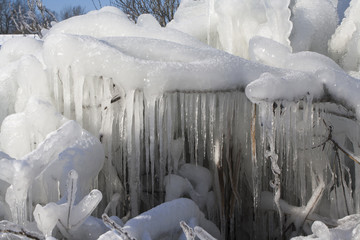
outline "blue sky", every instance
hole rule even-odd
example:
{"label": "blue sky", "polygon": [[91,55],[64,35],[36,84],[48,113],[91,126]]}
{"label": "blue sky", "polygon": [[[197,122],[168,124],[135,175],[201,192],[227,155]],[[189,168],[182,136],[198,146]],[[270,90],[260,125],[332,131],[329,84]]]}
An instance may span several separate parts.
{"label": "blue sky", "polygon": [[[69,6],[77,6],[79,5],[85,7],[85,11],[87,12],[95,9],[92,0],[43,0],[43,4],[48,8],[59,13],[64,7]],[[111,0],[101,0],[101,1],[104,7],[104,5],[109,5],[109,1]],[[94,0],[94,2],[98,7],[98,0]]]}

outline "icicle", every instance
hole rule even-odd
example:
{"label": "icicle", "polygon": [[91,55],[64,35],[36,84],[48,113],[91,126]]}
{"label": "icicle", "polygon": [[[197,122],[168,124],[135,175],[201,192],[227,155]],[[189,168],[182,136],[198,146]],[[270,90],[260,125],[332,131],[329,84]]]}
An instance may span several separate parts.
{"label": "icicle", "polygon": [[207,94],[201,94],[201,98],[200,115],[200,120],[199,122],[201,127],[200,132],[200,137],[202,141],[200,141],[199,152],[199,163],[201,167],[202,165],[203,167],[206,154],[207,133],[208,120],[207,115],[207,108],[208,110],[207,101]]}
{"label": "icicle", "polygon": [[[105,172],[105,184],[106,194],[105,196],[107,201],[109,201],[112,195],[115,190],[113,184],[106,184],[107,183],[115,182],[118,177],[116,174],[114,177],[114,170],[110,168],[114,167],[112,162],[113,158],[112,148],[113,144],[112,132],[114,121],[114,114],[112,105],[110,100],[111,98],[111,94],[110,89],[111,83],[107,78],[103,84],[108,87],[104,87],[104,91],[105,99],[102,104],[101,110],[102,124],[100,130],[100,137],[99,135],[100,140],[104,146],[105,154],[105,161],[103,169]],[[94,188],[97,186],[93,186]]]}
{"label": "icicle", "polygon": [[176,109],[176,100],[173,99],[174,95],[175,94],[168,94],[166,98],[167,111],[166,112],[166,130],[165,134],[166,142],[166,148],[164,148],[164,156],[166,160],[167,158],[167,173],[172,173],[174,168],[174,164],[172,156],[172,152],[171,152],[173,147],[172,143],[175,135],[174,133],[173,126],[177,116],[174,112]]}
{"label": "icicle", "polygon": [[53,71],[53,82],[52,80],[53,85],[53,89],[55,104],[56,109],[61,113],[60,104],[62,101],[61,99],[60,101],[60,95],[59,93],[60,89],[59,84],[61,80],[60,79],[60,70],[56,68]]}
{"label": "icicle", "polygon": [[185,95],[184,93],[180,93],[180,103],[181,125],[181,132],[183,143],[183,163],[187,162],[186,161],[186,150],[185,142],[186,138],[185,133],[186,122],[185,101]]}
{"label": "icicle", "polygon": [[283,216],[282,211],[280,205],[281,183],[280,176],[281,172],[280,168],[278,164],[278,156],[275,149],[275,141],[276,126],[274,120],[273,105],[269,103],[261,103],[264,105],[265,109],[263,113],[266,115],[261,117],[266,117],[263,122],[264,126],[263,127],[266,134],[266,139],[269,146],[269,150],[266,150],[265,155],[271,162],[271,170],[273,174],[273,180],[270,181],[270,185],[274,190],[274,202],[277,207],[278,212],[279,216],[279,221],[280,233],[283,233],[282,229],[283,223]]}
{"label": "icicle", "polygon": [[199,163],[198,155],[199,149],[199,128],[200,130],[199,123],[199,109],[200,111],[199,105],[200,103],[199,98],[199,94],[195,92],[194,109],[194,147],[195,147],[194,152],[195,164],[198,165]]}
{"label": "icicle", "polygon": [[211,25],[212,23],[211,19],[214,11],[214,0],[210,0],[208,3],[208,19],[207,36],[207,44],[210,46],[212,46],[211,35],[212,29]]}
{"label": "icicle", "polygon": [[186,106],[185,110],[186,114],[186,121],[187,119],[186,126],[188,139],[189,153],[189,162],[193,164],[195,164],[195,155],[194,150],[195,152],[194,145],[194,135],[192,134],[194,130],[193,111],[194,107],[193,98],[193,94],[186,94],[186,99],[185,97],[186,102],[185,106]]}
{"label": "icicle", "polygon": [[71,117],[71,77],[70,75],[71,67],[69,66],[61,72],[63,72],[62,84],[63,82],[63,91],[64,109],[64,115],[69,118]]}
{"label": "icicle", "polygon": [[[142,122],[142,117],[141,115],[143,111],[142,106],[143,104],[142,95],[139,91],[135,91],[134,96],[133,102],[134,106],[133,110],[132,141],[132,153],[133,157],[132,161],[129,166],[133,175],[131,184],[131,188],[134,188],[131,195],[136,195],[136,203],[135,200],[132,206],[132,212],[132,213],[137,215],[139,210],[138,207],[140,203],[138,198],[140,198],[141,190],[140,170],[141,158],[141,142],[142,128],[141,130]],[[135,205],[137,205],[135,209],[133,209]]]}
{"label": "icicle", "polygon": [[155,111],[156,99],[154,98],[152,99],[147,99],[148,118],[149,124],[149,156],[151,168],[151,178],[152,194],[154,197],[155,185],[155,162],[156,158],[155,154],[156,142],[156,132],[155,123],[156,125],[155,118]]}
{"label": "icicle", "polygon": [[74,82],[74,95],[75,113],[76,121],[81,125],[83,125],[83,89],[85,78],[86,77],[82,76],[75,77],[76,72],[77,71],[73,70]]}
{"label": "icicle", "polygon": [[68,206],[67,213],[66,226],[64,226],[68,229],[70,229],[71,225],[70,227],[71,222],[70,221],[71,217],[72,209],[74,205],[76,196],[77,189],[77,185],[78,175],[76,171],[75,170],[71,170],[68,174],[67,187],[67,208]]}
{"label": "icicle", "polygon": [[170,134],[165,130],[169,130],[168,126],[164,125],[168,122],[164,121],[166,114],[169,109],[166,108],[166,103],[164,97],[160,97],[157,102],[157,114],[156,118],[157,122],[155,122],[157,129],[156,130],[158,134],[156,134],[158,139],[154,138],[154,146],[159,148],[158,149],[158,155],[154,156],[154,159],[159,161],[158,162],[157,167],[154,171],[158,174],[159,180],[159,182],[160,198],[163,199],[162,192],[163,184],[163,179],[166,173],[166,147],[168,146],[163,146],[167,143],[164,139],[164,134]]}
{"label": "icicle", "polygon": [[135,90],[127,92],[125,107],[126,109],[126,128],[127,134],[126,132],[127,144],[127,157],[129,176],[130,198],[131,213],[133,217],[134,216],[138,215],[139,211],[139,199],[138,197],[139,185],[137,173],[136,164],[135,150],[133,145],[134,143],[134,128],[133,124],[134,120],[134,110]]}

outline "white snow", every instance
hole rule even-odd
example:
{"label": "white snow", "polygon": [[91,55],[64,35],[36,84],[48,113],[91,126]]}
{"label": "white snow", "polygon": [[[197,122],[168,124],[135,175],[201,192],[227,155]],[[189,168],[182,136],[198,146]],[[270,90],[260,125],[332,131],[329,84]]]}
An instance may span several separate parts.
{"label": "white snow", "polygon": [[165,235],[171,235],[181,231],[180,224],[181,221],[188,221],[193,218],[196,218],[200,225],[212,235],[219,239],[220,237],[220,233],[216,226],[211,222],[205,219],[204,215],[193,201],[185,198],[181,198],[164,203],[130,220],[124,225],[123,230],[129,234],[132,237],[136,239],[145,239],[145,235],[148,234],[151,239],[158,239]]}
{"label": "white snow", "polygon": [[[314,234],[307,238],[334,239],[340,238],[355,239],[359,236],[358,215],[352,215],[360,211],[360,170],[356,163],[359,153],[360,86],[359,49],[359,0],[352,0],[342,22],[338,22],[338,14],[347,1],[325,0],[276,1],[272,0],[183,0],[173,20],[162,28],[154,17],[148,14],[140,15],[135,24],[118,8],[107,7],[57,23],[40,39],[18,37],[5,42],[0,49],[0,216],[51,238],[60,236],[72,239],[118,239],[126,233],[137,239],[185,238],[180,226],[181,220],[206,239],[239,238],[246,234],[250,237],[269,238],[281,235],[289,237],[302,232]],[[114,215],[108,219],[115,219],[109,233],[99,217],[104,213]],[[335,223],[336,228],[330,229],[324,224]],[[266,211],[267,217],[262,219],[262,211]]]}

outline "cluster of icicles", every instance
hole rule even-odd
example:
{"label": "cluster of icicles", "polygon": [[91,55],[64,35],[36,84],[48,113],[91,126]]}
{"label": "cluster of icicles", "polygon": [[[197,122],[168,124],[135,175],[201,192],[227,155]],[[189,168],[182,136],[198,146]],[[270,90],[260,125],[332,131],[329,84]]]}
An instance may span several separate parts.
{"label": "cluster of icicles", "polygon": [[[227,239],[234,239],[238,236],[258,237],[262,238],[266,236],[275,237],[282,235],[287,237],[311,233],[310,226],[316,220],[325,222],[330,228],[339,225],[336,219],[358,212],[360,206],[356,170],[359,166],[352,158],[359,150],[354,143],[358,141],[359,128],[351,112],[335,104],[315,102],[309,97],[296,103],[286,101],[252,104],[241,90],[217,91],[178,91],[165,93],[152,99],[147,99],[141,90],[125,93],[109,79],[100,78],[85,78],[83,89],[87,100],[82,103],[82,112],[72,111],[70,117],[81,119],[85,128],[97,133],[105,147],[106,162],[99,176],[97,187],[107,193],[105,197],[107,202],[111,202],[112,193],[121,192],[121,202],[126,202],[130,199],[129,204],[117,208],[116,215],[124,217],[130,209],[134,216],[161,203],[165,197],[169,174],[179,174],[180,167],[187,163],[205,167],[210,170],[212,181],[211,189],[215,197],[210,207],[203,209],[209,219],[217,224]],[[65,107],[76,105],[59,95],[60,111],[66,112]]]}
{"label": "cluster of icicles", "polygon": [[[291,27],[289,1],[283,4],[270,4],[257,8],[257,3],[240,5],[232,12],[232,1],[183,1],[175,20],[165,28],[161,28],[154,18],[148,15],[140,16],[137,24],[128,20],[127,16],[116,8],[106,8],[56,24],[42,40],[20,39],[4,44],[0,56],[2,71],[0,75],[0,118],[2,122],[0,137],[0,212],[1,218],[17,223],[0,222],[1,236],[9,234],[31,236],[36,238],[101,239],[194,239],[195,235],[201,239],[264,239],[287,238],[313,233],[318,237],[331,238],[338,230],[357,238],[360,206],[359,145],[360,128],[356,118],[360,115],[358,91],[360,84],[329,58],[313,52],[291,53],[289,42]],[[301,47],[301,9],[316,9],[308,2],[297,1],[293,7],[295,32],[292,36],[292,48]],[[211,47],[179,31],[190,32],[205,23],[207,42],[225,50],[254,60],[247,60]],[[306,50],[318,47],[316,21],[309,23],[313,34],[308,36]],[[227,27],[242,21],[241,16],[258,27],[237,32]],[[197,20],[188,28],[186,10]],[[339,62],[345,65],[352,56],[346,53]],[[334,10],[333,4],[325,0],[323,5]],[[280,28],[276,21],[281,18],[286,20]],[[357,65],[350,69],[355,77]],[[244,44],[236,46],[239,38]]]}

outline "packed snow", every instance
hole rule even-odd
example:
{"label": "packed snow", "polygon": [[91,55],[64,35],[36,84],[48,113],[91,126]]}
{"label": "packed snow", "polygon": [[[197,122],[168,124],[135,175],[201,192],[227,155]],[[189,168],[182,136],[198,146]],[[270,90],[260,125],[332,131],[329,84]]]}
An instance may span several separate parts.
{"label": "packed snow", "polygon": [[360,99],[359,0],[290,0],[182,0],[173,20],[164,28],[149,14],[140,15],[135,24],[118,8],[106,7],[53,24],[52,28],[43,32],[44,38],[16,37],[3,43],[0,52],[0,218],[0,239],[13,236],[53,239],[196,239],[273,239],[277,238],[312,239],[359,239],[360,183],[360,156],[359,140]]}

